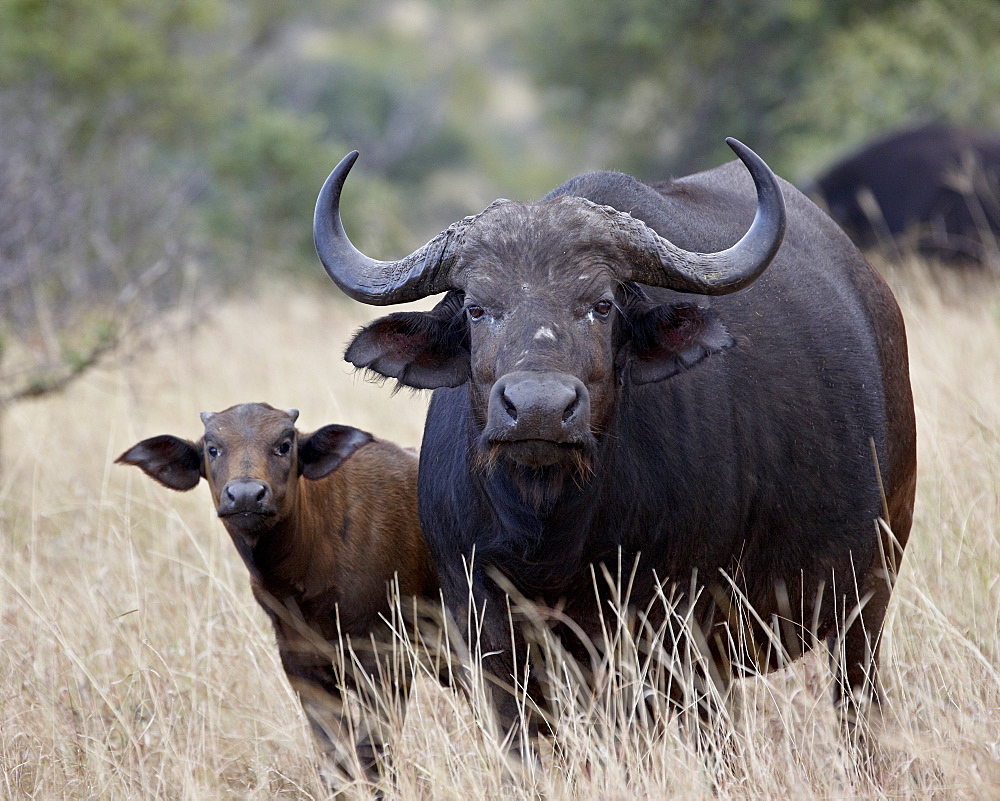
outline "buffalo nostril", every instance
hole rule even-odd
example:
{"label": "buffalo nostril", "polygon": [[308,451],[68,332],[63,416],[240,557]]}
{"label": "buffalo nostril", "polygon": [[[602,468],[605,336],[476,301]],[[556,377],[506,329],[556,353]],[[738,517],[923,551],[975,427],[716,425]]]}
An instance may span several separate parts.
{"label": "buffalo nostril", "polygon": [[513,401],[504,393],[501,394],[501,400],[505,411],[511,420],[515,422],[517,421],[518,413],[517,408]]}
{"label": "buffalo nostril", "polygon": [[563,423],[567,423],[574,416],[580,405],[580,393],[576,391],[573,398],[565,408],[562,414],[562,419]]}

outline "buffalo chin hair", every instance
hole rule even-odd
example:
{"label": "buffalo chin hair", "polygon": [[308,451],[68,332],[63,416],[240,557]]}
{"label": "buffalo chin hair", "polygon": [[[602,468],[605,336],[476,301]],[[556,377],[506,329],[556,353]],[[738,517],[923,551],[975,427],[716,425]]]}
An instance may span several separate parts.
{"label": "buffalo chin hair", "polygon": [[476,448],[472,464],[473,469],[489,476],[502,467],[505,468],[521,497],[536,513],[544,512],[557,502],[570,480],[580,489],[593,475],[592,448],[577,446],[566,446],[567,456],[557,464],[535,468],[524,466],[504,457],[503,446],[485,442],[481,447]]}

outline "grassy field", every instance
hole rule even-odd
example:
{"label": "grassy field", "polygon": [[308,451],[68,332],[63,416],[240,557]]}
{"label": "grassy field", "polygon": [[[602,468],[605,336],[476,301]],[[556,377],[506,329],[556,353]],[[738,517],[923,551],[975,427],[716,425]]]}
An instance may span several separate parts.
{"label": "grassy field", "polygon": [[[307,725],[280,669],[269,625],[249,593],[246,571],[214,515],[205,484],[187,494],[174,493],[151,483],[137,470],[112,465],[115,456],[137,440],[160,433],[200,436],[199,412],[257,399],[300,410],[299,427],[308,431],[329,422],[347,422],[409,446],[418,446],[427,397],[366,383],[351,373],[339,356],[351,331],[379,311],[343,302],[334,292],[275,285],[197,313],[198,325],[148,333],[151,344],[118,355],[58,397],[17,405],[3,419],[0,482],[0,798],[325,798]],[[918,269],[893,278],[908,324],[919,431],[920,479],[914,528],[890,613],[882,652],[888,701],[879,738],[882,755],[875,771],[860,771],[840,745],[824,661],[810,657],[781,672],[741,683],[736,755],[714,776],[680,736],[670,733],[652,749],[637,730],[616,742],[584,720],[567,721],[564,750],[546,753],[534,790],[506,781],[498,749],[478,728],[464,700],[428,682],[420,683],[396,751],[396,768],[385,789],[391,799],[528,798],[541,791],[549,799],[712,798],[1000,798],[1000,356],[1000,286],[976,283],[938,288]]]}

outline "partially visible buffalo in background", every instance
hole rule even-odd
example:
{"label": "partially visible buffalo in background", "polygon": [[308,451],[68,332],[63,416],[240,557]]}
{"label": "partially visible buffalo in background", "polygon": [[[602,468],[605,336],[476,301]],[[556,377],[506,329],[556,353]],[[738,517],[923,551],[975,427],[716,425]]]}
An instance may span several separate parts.
{"label": "partially visible buffalo in background", "polygon": [[[294,425],[299,411],[276,409],[266,404],[241,404],[217,413],[202,412],[205,434],[196,443],[166,434],[141,441],[117,458],[118,463],[135,465],[164,486],[179,491],[191,490],[205,477],[219,516],[250,573],[252,592],[272,621],[283,667],[325,752],[339,768],[350,768],[338,746],[350,733],[348,701],[341,689],[397,693],[404,703],[411,678],[392,657],[392,650],[377,647],[393,639],[386,619],[392,619],[391,588],[396,577],[401,596],[437,596],[437,579],[419,528],[416,503],[417,455],[350,426],[328,425],[308,435],[299,434]],[[376,715],[365,714],[356,726],[356,754],[369,779],[375,779],[387,733],[379,727]],[[350,639],[357,661],[345,654],[344,642]],[[404,600],[399,609],[405,615],[413,604]]]}
{"label": "partially visible buffalo in background", "polygon": [[985,135],[940,124],[931,124],[894,134],[869,145],[831,167],[808,192],[843,226],[860,247],[897,243],[937,257],[971,263],[997,262],[1000,257],[1000,136]]}

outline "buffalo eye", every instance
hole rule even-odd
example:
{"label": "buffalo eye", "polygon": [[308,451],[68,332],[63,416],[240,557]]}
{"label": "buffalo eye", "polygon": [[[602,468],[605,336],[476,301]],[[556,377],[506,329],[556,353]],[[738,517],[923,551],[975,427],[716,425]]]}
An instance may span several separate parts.
{"label": "buffalo eye", "polygon": [[477,320],[484,316],[486,310],[481,306],[473,304],[466,307],[466,312],[472,320]]}
{"label": "buffalo eye", "polygon": [[206,449],[208,454],[210,458],[214,460],[219,456],[220,452],[218,448],[213,445],[209,445]]}
{"label": "buffalo eye", "polygon": [[276,449],[276,454],[281,457],[284,457],[288,455],[291,449],[291,445],[290,441],[286,441],[279,445]]}
{"label": "buffalo eye", "polygon": [[614,306],[613,301],[606,299],[602,299],[593,305],[593,310],[596,316],[602,318],[606,318],[611,312]]}

